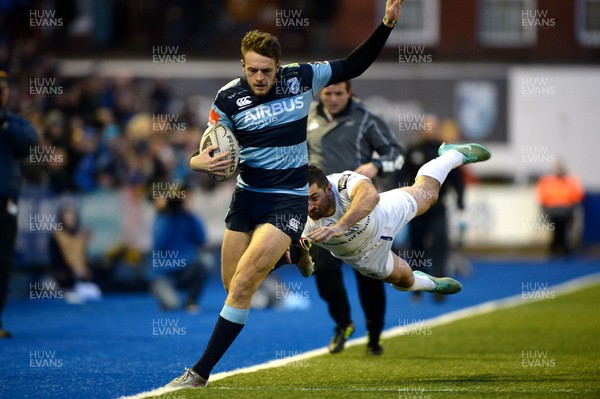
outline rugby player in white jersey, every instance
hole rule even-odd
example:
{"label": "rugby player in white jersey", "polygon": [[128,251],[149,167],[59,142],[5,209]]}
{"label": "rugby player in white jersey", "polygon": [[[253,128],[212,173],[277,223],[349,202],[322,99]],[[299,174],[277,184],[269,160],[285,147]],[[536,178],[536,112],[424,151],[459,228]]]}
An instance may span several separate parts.
{"label": "rugby player in white jersey", "polygon": [[[448,277],[438,278],[419,271],[412,271],[409,264],[391,251],[393,239],[406,224],[415,217],[424,213],[437,201],[439,190],[450,171],[464,164],[485,161],[491,157],[489,150],[478,144],[473,143],[460,145],[444,144],[438,150],[439,157],[427,163],[420,168],[413,186],[395,189],[379,194],[368,177],[349,171],[326,176],[320,169],[313,166],[309,166],[309,217],[303,235],[308,241],[324,248],[356,269],[364,275],[391,283],[393,287],[401,291],[425,291],[446,294],[454,294],[461,291],[462,287],[458,281]],[[298,262],[310,262],[310,258],[305,256]]]}

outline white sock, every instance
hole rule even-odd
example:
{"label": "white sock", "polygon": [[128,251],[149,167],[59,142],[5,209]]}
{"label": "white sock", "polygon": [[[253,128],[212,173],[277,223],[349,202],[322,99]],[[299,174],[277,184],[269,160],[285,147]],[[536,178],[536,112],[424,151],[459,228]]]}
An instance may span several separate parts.
{"label": "white sock", "polygon": [[413,272],[414,282],[412,286],[408,287],[402,287],[392,284],[393,288],[402,291],[433,291],[435,288],[435,283],[431,280],[425,276],[417,275]]}
{"label": "white sock", "polygon": [[456,150],[452,149],[440,156],[424,164],[419,170],[416,177],[423,176],[427,176],[436,180],[441,184],[443,184],[447,176],[451,170],[463,164],[464,162],[464,155]]}

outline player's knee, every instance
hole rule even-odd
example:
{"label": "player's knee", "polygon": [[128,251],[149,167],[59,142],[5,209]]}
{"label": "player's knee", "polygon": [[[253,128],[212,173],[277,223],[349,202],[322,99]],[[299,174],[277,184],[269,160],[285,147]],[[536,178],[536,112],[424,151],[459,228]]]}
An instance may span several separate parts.
{"label": "player's knee", "polygon": [[229,298],[233,300],[234,302],[243,303],[250,301],[256,289],[260,284],[256,282],[252,276],[238,275],[234,277],[234,281],[226,287],[226,289]]}
{"label": "player's knee", "polygon": [[428,211],[432,205],[433,205],[437,202],[439,195],[439,190],[433,190],[421,189],[413,195],[417,203],[418,210],[416,215],[420,215]]}
{"label": "player's knee", "polygon": [[231,304],[235,306],[240,306],[242,307],[251,304],[252,297],[254,293],[253,291],[240,289],[233,289],[228,292],[227,299],[227,303]]}

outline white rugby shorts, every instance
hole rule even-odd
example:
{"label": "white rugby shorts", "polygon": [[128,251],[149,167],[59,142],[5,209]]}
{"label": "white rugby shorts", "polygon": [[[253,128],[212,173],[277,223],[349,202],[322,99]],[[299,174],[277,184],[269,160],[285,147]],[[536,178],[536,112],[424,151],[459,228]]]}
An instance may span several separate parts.
{"label": "white rugby shorts", "polygon": [[382,223],[383,227],[378,241],[371,246],[364,252],[352,256],[346,257],[338,257],[348,263],[362,274],[371,277],[379,279],[384,279],[392,273],[393,267],[392,245],[395,238],[403,227],[415,217],[417,210],[417,202],[409,193],[401,189],[395,189],[380,194],[379,211],[376,217],[376,223]]}

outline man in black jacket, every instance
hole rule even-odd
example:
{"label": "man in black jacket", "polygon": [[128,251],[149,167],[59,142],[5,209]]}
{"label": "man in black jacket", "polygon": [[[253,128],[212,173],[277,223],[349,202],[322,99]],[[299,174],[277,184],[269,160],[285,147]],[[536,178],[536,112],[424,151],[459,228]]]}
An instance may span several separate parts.
{"label": "man in black jacket", "polygon": [[[325,87],[320,94],[320,101],[314,106],[309,115],[308,126],[309,161],[327,174],[352,170],[373,179],[378,176],[401,170],[404,160],[404,151],[395,140],[393,134],[383,120],[369,111],[352,93],[350,80]],[[336,324],[333,337],[329,345],[330,354],[342,352],[346,341],[354,331],[349,302],[343,282],[341,267],[343,261],[332,256],[330,252],[317,246],[312,246],[311,256],[315,264],[315,276],[320,296],[327,302],[330,315]],[[368,335],[367,353],[371,355],[381,355],[383,350],[379,340],[384,325],[385,305],[386,300],[384,286],[382,281],[364,276],[355,270],[360,300],[365,316]],[[373,153],[377,153],[378,157],[374,158]]]}
{"label": "man in black jacket", "polygon": [[37,135],[31,123],[21,116],[15,114],[8,110],[9,92],[9,85],[7,73],[0,70],[0,183],[0,233],[0,338],[7,338],[12,335],[2,327],[2,315],[7,296],[8,284],[17,230],[17,214],[18,208],[17,203],[21,185],[21,160],[30,153],[30,148],[37,143]]}

